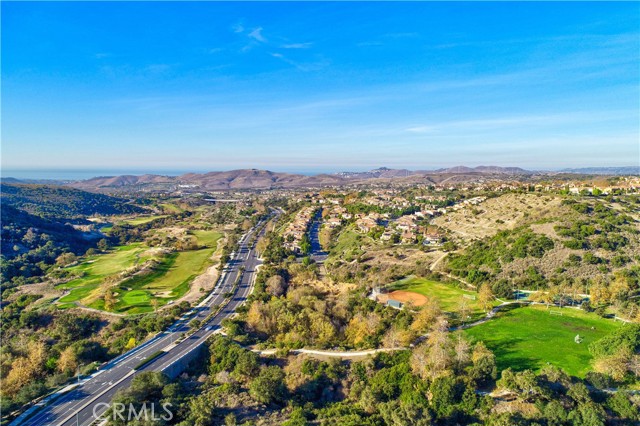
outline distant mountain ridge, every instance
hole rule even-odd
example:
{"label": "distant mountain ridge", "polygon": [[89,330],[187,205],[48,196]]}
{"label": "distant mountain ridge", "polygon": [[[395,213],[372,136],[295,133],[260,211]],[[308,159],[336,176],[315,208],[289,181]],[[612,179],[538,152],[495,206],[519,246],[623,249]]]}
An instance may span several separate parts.
{"label": "distant mountain ridge", "polygon": [[[141,176],[133,175],[109,176],[96,177],[78,182],[83,182],[86,186],[91,187],[95,186],[102,187],[120,187],[139,184],[150,183],[156,183],[171,182],[172,177],[156,175],[146,174]],[[78,188],[82,188],[82,186],[70,185]]]}
{"label": "distant mountain ridge", "polygon": [[[425,182],[436,183],[444,180],[461,182],[471,180],[481,176],[494,177],[521,176],[526,177],[542,174],[555,174],[559,172],[544,172],[528,170],[518,167],[482,166],[473,167],[456,166],[434,170],[420,170],[394,169],[382,167],[368,171],[347,171],[330,174],[305,175],[254,169],[242,169],[226,171],[216,171],[205,173],[189,173],[178,176],[167,176],[148,174],[140,175],[103,176],[69,183],[72,187],[89,191],[168,190],[193,188],[207,191],[220,190],[257,190],[283,188],[337,186],[358,183],[365,183],[372,180],[396,180],[402,182]],[[599,168],[575,169],[577,170],[594,170]],[[575,173],[588,173],[583,171]]]}
{"label": "distant mountain ridge", "polygon": [[197,187],[208,190],[251,189],[269,189],[279,187],[289,187],[323,185],[338,184],[342,183],[342,179],[337,176],[323,174],[312,176],[284,173],[253,169],[241,169],[237,170],[203,173],[189,173],[175,177],[157,175],[98,177],[69,184],[75,188],[87,190],[114,189],[129,187],[136,187],[140,188],[167,185],[167,184],[179,187]]}
{"label": "distant mountain ridge", "polygon": [[412,178],[433,175],[474,174],[531,174],[532,172],[513,167],[506,168],[494,166],[482,166],[474,168],[459,166],[454,168],[429,171],[413,171],[405,169],[392,169],[384,167],[362,172],[351,172],[347,171],[331,174],[320,174],[311,176],[254,169],[242,169],[227,171],[217,171],[205,173],[188,173],[180,176],[140,175],[103,176],[75,182],[68,184],[75,188],[91,191],[102,190],[166,188],[170,187],[199,188],[205,190],[264,189],[326,186],[347,184],[375,179],[395,179]]}

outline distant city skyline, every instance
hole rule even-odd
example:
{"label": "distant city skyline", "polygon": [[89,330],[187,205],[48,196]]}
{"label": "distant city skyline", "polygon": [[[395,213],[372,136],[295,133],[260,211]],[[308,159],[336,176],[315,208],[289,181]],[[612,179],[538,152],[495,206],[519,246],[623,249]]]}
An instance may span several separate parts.
{"label": "distant city skyline", "polygon": [[334,3],[84,2],[2,3],[2,176],[10,176],[12,171],[86,171],[195,172],[253,168],[302,173],[361,171],[379,167],[418,169],[487,165],[510,166],[541,170],[596,166],[631,166],[640,164],[640,3],[624,3],[479,3]]}

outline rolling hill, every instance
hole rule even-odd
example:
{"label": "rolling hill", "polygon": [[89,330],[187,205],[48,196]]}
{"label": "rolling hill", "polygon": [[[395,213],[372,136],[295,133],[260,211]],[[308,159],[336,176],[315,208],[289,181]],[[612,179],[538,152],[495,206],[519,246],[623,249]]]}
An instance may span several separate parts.
{"label": "rolling hill", "polygon": [[76,189],[53,185],[19,184],[8,184],[2,183],[0,187],[0,195],[3,207],[10,206],[41,217],[63,219],[73,219],[96,214],[104,215],[141,213],[145,210],[137,206],[132,205],[125,199],[92,193]]}
{"label": "rolling hill", "polygon": [[181,188],[192,188],[202,190],[240,190],[309,187],[318,187],[362,183],[372,180],[426,180],[436,182],[455,176],[460,180],[475,178],[479,175],[520,175],[527,176],[535,173],[520,168],[512,167],[482,166],[474,168],[460,166],[452,168],[430,171],[414,171],[403,169],[392,169],[384,167],[364,172],[344,172],[329,174],[308,175],[285,173],[254,169],[244,169],[203,173],[190,173],[179,176],[142,175],[138,176],[131,175],[99,177],[72,183],[68,186],[88,191],[149,190],[173,190]]}

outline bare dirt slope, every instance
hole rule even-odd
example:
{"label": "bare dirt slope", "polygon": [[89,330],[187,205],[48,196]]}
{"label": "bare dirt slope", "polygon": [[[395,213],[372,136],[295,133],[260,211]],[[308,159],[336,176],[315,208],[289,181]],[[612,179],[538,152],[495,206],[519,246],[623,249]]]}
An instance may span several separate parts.
{"label": "bare dirt slope", "polygon": [[474,208],[467,207],[460,210],[451,212],[439,217],[434,220],[435,224],[450,231],[453,237],[464,241],[468,241],[494,235],[501,230],[510,229],[545,218],[559,217],[564,213],[569,213],[569,209],[561,204],[561,198],[550,195],[528,194],[505,194],[499,197],[489,199]]}

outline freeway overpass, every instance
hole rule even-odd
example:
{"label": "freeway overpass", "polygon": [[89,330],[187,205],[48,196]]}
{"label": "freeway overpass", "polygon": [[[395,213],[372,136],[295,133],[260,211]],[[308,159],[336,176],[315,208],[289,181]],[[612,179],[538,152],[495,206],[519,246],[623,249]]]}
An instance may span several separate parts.
{"label": "freeway overpass", "polygon": [[[118,390],[128,388],[133,377],[141,371],[161,371],[166,372],[179,365],[183,358],[199,348],[211,335],[221,328],[221,322],[234,314],[236,308],[242,304],[251,292],[257,269],[261,262],[252,242],[254,236],[260,236],[266,231],[262,221],[240,238],[238,251],[234,253],[211,294],[197,307],[193,309],[191,316],[185,315],[168,329],[141,345],[107,363],[100,370],[71,391],[57,398],[25,420],[14,421],[11,425],[48,426],[85,426],[99,423],[94,415],[101,415],[106,411],[107,405]],[[203,322],[201,328],[184,340],[178,340],[182,335],[190,330],[188,323],[195,318]],[[214,316],[204,322],[225,300],[224,293],[233,292],[231,300]],[[165,351],[140,369],[136,369],[143,361],[157,354],[160,351]]]}

